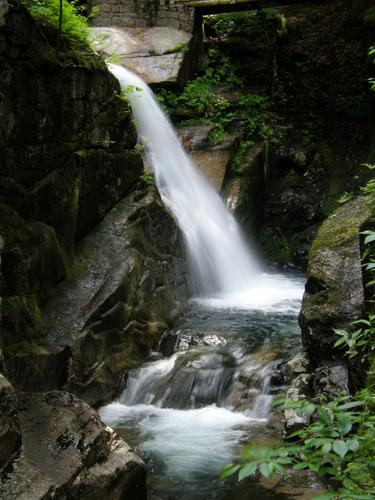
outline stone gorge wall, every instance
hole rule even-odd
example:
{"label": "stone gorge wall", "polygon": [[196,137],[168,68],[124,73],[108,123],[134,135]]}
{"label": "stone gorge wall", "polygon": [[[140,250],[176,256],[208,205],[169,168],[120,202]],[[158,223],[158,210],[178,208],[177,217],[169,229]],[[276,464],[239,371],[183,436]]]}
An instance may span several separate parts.
{"label": "stone gorge wall", "polygon": [[176,277],[182,272],[177,228],[154,188],[142,180],[143,163],[135,147],[137,138],[129,107],[119,96],[119,86],[102,61],[86,48],[64,42],[60,51],[56,51],[56,32],[41,24],[37,24],[19,4],[0,0],[0,305],[0,498],[21,500],[62,498],[142,500],[146,498],[145,466],[126,443],[102,422],[94,410],[71,393],[75,392],[93,405],[113,398],[123,378],[124,370],[141,362],[156,345],[162,332],[179,312]]}
{"label": "stone gorge wall", "polygon": [[193,8],[176,5],[175,0],[93,0],[92,5],[99,7],[99,13],[91,23],[95,26],[123,26],[139,28],[151,26],[166,26],[184,30],[190,32],[193,30],[194,12]]}
{"label": "stone gorge wall", "polygon": [[[179,300],[175,280],[181,269],[181,255],[177,229],[172,218],[165,210],[156,191],[142,180],[143,166],[141,158],[135,147],[137,139],[129,106],[119,96],[119,83],[107,70],[104,62],[87,49],[74,45],[65,45],[56,53],[56,33],[36,23],[23,8],[16,4],[2,10],[0,29],[0,205],[1,264],[0,293],[2,300],[0,336],[0,349],[5,356],[6,369],[0,359],[0,366],[18,390],[46,390],[67,387],[93,404],[112,399],[118,390],[124,370],[142,361],[155,346],[161,333],[179,312]],[[104,225],[95,238],[90,235],[104,218]],[[108,214],[125,197],[122,209]],[[50,308],[60,313],[50,320]],[[70,283],[61,289],[59,283]]]}

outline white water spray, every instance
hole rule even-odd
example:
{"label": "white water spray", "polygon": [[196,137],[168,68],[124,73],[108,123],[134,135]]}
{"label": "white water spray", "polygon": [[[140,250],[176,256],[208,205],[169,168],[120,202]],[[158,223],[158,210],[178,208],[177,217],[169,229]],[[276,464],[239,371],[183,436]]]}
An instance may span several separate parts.
{"label": "white water spray", "polygon": [[300,284],[276,275],[271,276],[264,274],[254,255],[250,252],[243,239],[236,221],[221,199],[184,151],[168,119],[156,101],[151,90],[140,78],[121,66],[109,64],[109,69],[119,81],[122,88],[133,87],[128,96],[131,103],[139,134],[144,142],[155,176],[155,181],[163,201],[173,214],[185,237],[193,285],[198,296],[215,298],[221,307],[226,304],[231,307],[251,307],[255,301],[261,308],[286,300],[298,300],[302,294]]}

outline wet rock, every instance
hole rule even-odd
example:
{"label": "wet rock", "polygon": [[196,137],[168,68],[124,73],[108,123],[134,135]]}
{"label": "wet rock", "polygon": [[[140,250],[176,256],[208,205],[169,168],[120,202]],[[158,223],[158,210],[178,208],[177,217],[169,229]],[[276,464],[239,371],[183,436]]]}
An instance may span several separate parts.
{"label": "wet rock", "polygon": [[251,234],[255,232],[259,233],[263,224],[264,212],[264,204],[266,199],[268,171],[267,149],[263,140],[258,142],[243,155],[241,166],[237,164],[235,173],[232,165],[232,174],[236,176],[224,186],[224,196],[227,204],[239,219],[246,230]]}
{"label": "wet rock", "polygon": [[349,393],[349,377],[347,365],[344,363],[329,363],[315,370],[313,377],[313,389],[315,394],[325,394],[329,397],[333,398],[344,392]]}
{"label": "wet rock", "polygon": [[[293,432],[308,424],[308,419],[305,417],[298,414],[298,412],[293,409],[285,409],[284,412],[285,427],[288,433]],[[286,399],[292,401],[297,401],[305,398],[305,396],[298,387],[290,387],[287,391],[286,395]]]}
{"label": "wet rock", "polygon": [[207,125],[198,125],[196,126],[181,126],[177,128],[177,132],[183,146],[191,155],[198,167],[208,179],[217,191],[221,190],[230,160],[232,156],[234,143],[242,134],[242,130],[233,131],[225,134],[223,141],[216,145],[210,144],[210,134],[215,127]]}
{"label": "wet rock", "polygon": [[370,200],[364,197],[360,197],[346,204],[331,215],[324,223],[320,229],[311,249],[309,258],[308,275],[299,321],[302,329],[303,342],[311,360],[318,365],[323,360],[330,360],[340,357],[340,351],[333,346],[337,338],[333,332],[333,328],[351,328],[352,321],[359,318],[362,314],[365,298],[362,278],[361,255],[359,233],[363,224],[371,217]]}
{"label": "wet rock", "polygon": [[178,335],[177,341],[175,345],[175,350],[181,351],[182,350],[186,350],[194,346],[216,346],[216,347],[225,345],[227,341],[226,339],[217,335],[205,335],[203,334],[193,335],[186,333],[182,333],[184,334]]}
{"label": "wet rock", "polygon": [[187,56],[187,49],[192,37],[189,33],[169,27],[135,28],[120,27],[93,27],[92,32],[92,48],[108,56],[117,56],[118,62],[137,74],[147,83],[160,84],[180,82]]}
{"label": "wet rock", "polygon": [[161,335],[176,319],[181,312],[185,298],[184,268],[178,231],[172,218],[166,211],[156,191],[152,190],[136,191],[120,202],[90,234],[81,241],[76,255],[76,275],[61,284],[43,310],[45,325],[44,330],[51,350],[60,351],[68,347],[72,352],[66,388],[82,397],[93,405],[98,405],[116,396],[124,370],[136,367],[156,348]]}
{"label": "wet rock", "polygon": [[17,415],[17,397],[14,389],[7,379],[0,373],[0,469],[2,469],[14,456],[18,451],[21,445],[21,435]]}
{"label": "wet rock", "polygon": [[23,441],[21,454],[13,462],[11,470],[2,472],[0,484],[0,494],[1,498],[25,500],[33,499],[74,498],[97,500],[104,498],[119,499],[125,497],[131,499],[145,498],[145,468],[143,463],[132,451],[129,446],[110,429],[103,424],[94,410],[71,394],[56,391],[46,393],[20,394],[19,399],[18,414]]}
{"label": "wet rock", "polygon": [[295,356],[285,364],[288,372],[289,377],[292,378],[296,376],[301,374],[306,373],[309,371],[310,361],[306,353],[302,353]]}

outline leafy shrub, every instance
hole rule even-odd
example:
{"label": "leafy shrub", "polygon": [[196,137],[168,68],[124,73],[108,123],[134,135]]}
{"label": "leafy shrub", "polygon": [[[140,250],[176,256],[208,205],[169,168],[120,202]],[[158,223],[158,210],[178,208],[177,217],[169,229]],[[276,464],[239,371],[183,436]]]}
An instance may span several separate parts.
{"label": "leafy shrub", "polygon": [[[63,0],[62,29],[62,34],[67,38],[74,40],[78,40],[87,44],[89,32],[87,21],[84,17],[79,14],[75,6],[66,0]],[[59,26],[60,0],[22,0],[24,4],[34,18],[48,23],[57,30]]]}
{"label": "leafy shrub", "polygon": [[310,419],[311,423],[306,427],[291,434],[285,442],[276,447],[262,447],[246,446],[238,463],[230,464],[225,468],[222,474],[223,479],[237,472],[239,481],[258,472],[270,479],[277,473],[285,474],[291,468],[295,470],[309,469],[321,476],[330,478],[337,486],[336,491],[327,493],[318,498],[354,499],[370,500],[375,496],[375,483],[374,479],[375,463],[373,452],[375,448],[375,395],[369,391],[364,390],[354,399],[346,395],[340,396],[330,402],[324,404],[308,401],[276,401],[285,409],[293,409],[302,416]]}

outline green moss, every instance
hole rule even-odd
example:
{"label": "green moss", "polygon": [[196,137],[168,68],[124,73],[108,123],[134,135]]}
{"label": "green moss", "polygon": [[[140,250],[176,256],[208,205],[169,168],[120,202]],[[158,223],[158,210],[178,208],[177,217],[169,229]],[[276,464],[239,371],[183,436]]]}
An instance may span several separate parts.
{"label": "green moss", "polygon": [[44,332],[43,327],[43,322],[38,297],[35,295],[29,295],[27,296],[17,296],[4,298],[2,302],[2,326],[0,333],[1,344],[5,352],[9,352],[13,355],[17,354],[20,349],[23,353],[28,345],[35,346],[43,343]]}
{"label": "green moss", "polygon": [[325,249],[329,248],[342,246],[352,239],[357,237],[361,226],[371,215],[370,206],[370,197],[359,197],[343,206],[326,219],[320,228],[311,248],[309,258],[309,266],[310,266],[321,248]]}
{"label": "green moss", "polygon": [[365,27],[371,29],[375,29],[375,6],[373,7],[371,7],[366,10],[363,17],[363,23]]}
{"label": "green moss", "polygon": [[346,469],[345,473],[349,475],[358,485],[365,490],[371,490],[375,488],[375,483],[374,479],[371,474],[367,465],[368,464],[357,462],[352,462],[354,463],[349,463]]}
{"label": "green moss", "polygon": [[9,345],[6,350],[6,354],[13,357],[14,356],[19,357],[33,355],[43,355],[50,354],[50,351],[45,345],[35,342],[22,341],[14,344]]}

